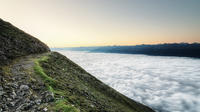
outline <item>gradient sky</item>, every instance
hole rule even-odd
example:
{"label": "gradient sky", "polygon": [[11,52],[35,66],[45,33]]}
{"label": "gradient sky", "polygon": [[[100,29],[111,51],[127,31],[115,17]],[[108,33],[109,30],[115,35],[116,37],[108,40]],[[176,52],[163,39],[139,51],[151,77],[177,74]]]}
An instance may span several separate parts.
{"label": "gradient sky", "polygon": [[87,46],[117,45],[153,44],[160,43],[187,42],[200,42],[200,0],[0,0],[0,18],[13,24],[19,28],[43,41],[51,47]]}

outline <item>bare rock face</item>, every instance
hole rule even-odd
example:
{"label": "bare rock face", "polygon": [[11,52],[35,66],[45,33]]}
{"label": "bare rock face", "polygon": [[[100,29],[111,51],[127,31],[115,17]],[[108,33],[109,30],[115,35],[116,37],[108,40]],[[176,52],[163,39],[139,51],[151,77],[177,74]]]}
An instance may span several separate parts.
{"label": "bare rock face", "polygon": [[18,57],[27,55],[32,54],[36,54],[40,53],[49,52],[50,51],[49,47],[34,37],[28,34],[17,28],[11,24],[0,19],[0,66],[5,64],[9,63],[9,61]]}

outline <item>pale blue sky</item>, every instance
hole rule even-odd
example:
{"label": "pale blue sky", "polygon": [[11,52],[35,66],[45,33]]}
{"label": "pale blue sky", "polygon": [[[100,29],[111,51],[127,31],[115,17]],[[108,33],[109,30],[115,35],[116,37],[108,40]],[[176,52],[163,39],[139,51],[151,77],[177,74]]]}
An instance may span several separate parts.
{"label": "pale blue sky", "polygon": [[10,22],[25,31],[40,39],[52,47],[78,46],[111,45],[123,45],[146,44],[177,42],[200,42],[200,0],[0,0],[0,17],[5,20]]}

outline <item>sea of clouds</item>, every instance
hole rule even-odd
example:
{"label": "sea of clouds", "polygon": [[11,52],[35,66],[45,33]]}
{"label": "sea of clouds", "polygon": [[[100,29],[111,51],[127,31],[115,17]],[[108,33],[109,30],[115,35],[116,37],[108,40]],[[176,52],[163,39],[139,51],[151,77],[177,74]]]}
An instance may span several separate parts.
{"label": "sea of clouds", "polygon": [[103,53],[92,53],[73,51],[58,51],[65,55],[83,68],[90,73],[102,81],[128,97],[133,99],[139,102],[149,106],[155,110],[159,112],[200,112],[200,59],[189,58],[179,57],[154,56],[138,55],[125,54]]}

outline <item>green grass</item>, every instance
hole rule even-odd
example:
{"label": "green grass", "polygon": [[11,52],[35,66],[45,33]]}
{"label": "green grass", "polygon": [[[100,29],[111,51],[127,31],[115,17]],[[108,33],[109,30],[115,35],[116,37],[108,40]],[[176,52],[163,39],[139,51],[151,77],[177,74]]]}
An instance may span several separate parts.
{"label": "green grass", "polygon": [[47,83],[49,83],[54,84],[55,82],[55,80],[47,75],[43,70],[44,69],[40,66],[40,62],[45,61],[49,60],[48,59],[48,58],[49,57],[45,56],[39,59],[35,60],[35,64],[34,69],[36,73],[36,74],[40,75],[43,80]]}
{"label": "green grass", "polygon": [[[112,98],[104,94],[102,94],[102,91],[97,89],[98,87],[99,89],[99,85],[96,86],[96,79],[94,83],[92,79],[91,78],[93,77],[90,76],[83,70],[79,66],[75,64],[71,61],[65,58],[58,55],[58,56],[54,54],[49,54],[49,59],[44,57],[45,58],[40,58],[38,62],[41,66],[43,70],[44,73],[49,74],[56,79],[56,83],[55,85],[49,84],[47,86],[49,91],[53,92],[58,99],[62,98],[58,96],[62,96],[63,99],[56,101],[57,103],[55,104],[54,111],[58,110],[62,112],[67,112],[69,107],[72,106],[68,104],[74,104],[76,108],[77,106],[82,111],[86,112],[93,111],[91,112],[99,111],[103,110],[111,112],[119,111],[123,108],[126,109],[122,112],[128,112],[130,112],[129,108],[125,107],[119,103],[119,102]],[[107,99],[110,99],[110,102],[107,101]],[[108,87],[104,89],[110,89]],[[83,73],[84,75],[79,75]],[[110,107],[105,107],[105,106],[109,106]]]}
{"label": "green grass", "polygon": [[66,94],[64,92],[60,90],[60,91],[53,89],[52,86],[48,85],[48,90],[58,96],[64,96]]}
{"label": "green grass", "polygon": [[59,112],[81,112],[73,106],[69,104],[65,103],[68,102],[64,99],[59,99],[61,100],[58,100],[55,102],[55,106],[53,108],[54,111]]}
{"label": "green grass", "polygon": [[60,99],[61,96],[64,96],[65,92],[64,94],[63,90],[60,90],[56,89],[56,90],[52,87],[57,87],[55,86],[59,83],[57,81],[46,74],[40,64],[42,62],[48,62],[48,57],[46,56],[44,56],[40,58],[35,60],[35,64],[34,69],[35,73],[39,75],[42,79],[43,81],[44,79],[45,84],[47,87],[48,91],[52,92],[53,94],[54,92],[55,97],[59,97],[57,99],[59,100],[55,100],[54,105],[52,105],[49,109],[54,111],[57,112],[81,112],[73,106],[69,104],[68,103],[66,99]]}
{"label": "green grass", "polygon": [[[53,104],[52,110],[56,112],[81,112],[73,106],[69,104],[69,102],[65,99],[59,99],[57,100],[56,101],[54,106]],[[59,91],[55,90],[50,86],[48,86],[48,90],[54,93],[55,94],[59,95],[60,96],[64,96],[64,92],[63,91]]]}
{"label": "green grass", "polygon": [[54,52],[36,60],[35,61],[35,66],[34,68],[36,73],[39,74],[44,81],[47,88],[50,92],[54,93],[54,96],[56,100],[52,104],[48,106],[48,109],[54,112],[80,112],[78,111],[85,112],[98,112],[102,111],[111,112],[154,112],[142,105],[129,99],[103,83],[94,77],[89,74],[79,66],[60,54]]}

